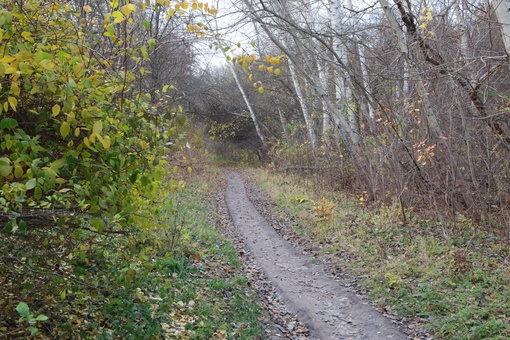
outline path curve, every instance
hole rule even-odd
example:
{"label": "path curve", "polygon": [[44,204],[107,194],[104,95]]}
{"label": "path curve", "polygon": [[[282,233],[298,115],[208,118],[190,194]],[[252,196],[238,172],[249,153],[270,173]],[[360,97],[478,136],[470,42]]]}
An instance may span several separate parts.
{"label": "path curve", "polygon": [[408,339],[391,322],[363,301],[351,290],[342,286],[330,277],[322,265],[311,263],[312,258],[297,251],[288,241],[284,240],[258,211],[247,195],[243,180],[239,174],[232,170],[225,170],[224,174],[227,180],[225,199],[230,216],[235,226],[238,235],[242,240],[254,259],[262,269],[269,280],[273,282],[280,293],[287,308],[298,317],[299,321],[305,324],[310,330],[310,339]]}

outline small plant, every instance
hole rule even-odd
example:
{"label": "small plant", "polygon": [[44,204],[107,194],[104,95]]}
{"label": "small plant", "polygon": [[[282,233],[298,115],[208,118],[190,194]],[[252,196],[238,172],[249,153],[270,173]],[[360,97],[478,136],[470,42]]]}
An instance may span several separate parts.
{"label": "small plant", "polygon": [[329,223],[334,215],[334,210],[336,206],[335,202],[331,202],[324,198],[322,198],[322,200],[318,202],[314,202],[314,204],[313,209],[316,216],[321,219]]}
{"label": "small plant", "polygon": [[30,331],[32,336],[36,334],[39,330],[34,326],[36,325],[38,321],[44,321],[48,320],[48,317],[42,314],[36,316],[33,314],[31,314],[29,308],[27,304],[23,302],[21,302],[17,305],[16,310],[20,316],[20,318],[18,322],[19,324],[26,323],[28,324],[27,330],[29,330]]}

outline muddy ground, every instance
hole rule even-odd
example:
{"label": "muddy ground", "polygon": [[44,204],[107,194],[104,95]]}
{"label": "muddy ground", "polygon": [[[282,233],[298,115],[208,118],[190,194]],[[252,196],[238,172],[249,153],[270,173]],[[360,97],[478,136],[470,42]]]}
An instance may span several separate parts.
{"label": "muddy ground", "polygon": [[284,233],[283,237],[279,226],[274,226],[260,212],[261,208],[257,202],[257,189],[245,173],[235,170],[223,170],[226,181],[226,187],[223,195],[218,196],[220,223],[221,227],[233,240],[245,265],[246,272],[252,286],[258,293],[269,316],[267,334],[267,339],[410,339],[393,322],[368,305],[347,283],[332,277],[325,266],[317,262],[309,252],[290,242]]}

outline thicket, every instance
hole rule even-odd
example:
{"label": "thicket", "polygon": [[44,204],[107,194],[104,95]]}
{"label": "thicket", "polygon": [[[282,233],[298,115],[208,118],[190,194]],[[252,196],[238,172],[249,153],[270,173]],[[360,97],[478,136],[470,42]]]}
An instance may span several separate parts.
{"label": "thicket", "polygon": [[[186,120],[181,106],[175,104],[176,88],[170,84],[160,84],[151,72],[154,67],[152,58],[159,47],[154,35],[163,9],[168,21],[190,9],[213,15],[216,10],[206,4],[181,2],[169,7],[169,1],[134,4],[128,2],[90,3],[26,0],[0,1],[0,207],[1,243],[0,252],[1,310],[0,337],[24,336],[35,333],[44,324],[44,335],[54,337],[121,336],[159,336],[166,331],[158,319],[170,306],[157,307],[145,294],[175,295],[155,270],[167,266],[166,275],[186,273],[186,259],[171,255],[184,222],[183,211],[179,212],[176,195],[185,185],[184,176],[192,172],[187,155],[179,152],[186,143],[186,136],[181,129]],[[138,315],[140,323],[132,321]]]}

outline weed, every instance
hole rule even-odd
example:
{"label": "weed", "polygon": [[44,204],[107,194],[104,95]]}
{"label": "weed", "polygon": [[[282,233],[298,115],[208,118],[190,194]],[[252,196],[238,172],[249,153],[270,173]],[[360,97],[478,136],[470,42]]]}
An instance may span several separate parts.
{"label": "weed", "polygon": [[[122,233],[104,236],[88,231],[66,231],[45,241],[35,230],[26,238],[12,239],[10,235],[1,234],[0,254],[14,254],[0,259],[12,261],[16,265],[0,263],[0,274],[22,285],[0,285],[0,305],[1,311],[12,305],[14,297],[26,300],[18,305],[19,323],[11,322],[16,317],[15,313],[0,315],[0,338],[18,334],[20,328],[57,338],[120,339],[151,339],[174,338],[211,339],[217,334],[223,334],[225,338],[253,339],[264,334],[259,323],[261,310],[240,271],[237,253],[231,244],[209,224],[216,210],[211,202],[208,187],[214,188],[214,185],[205,185],[200,178],[189,177],[186,190],[174,192],[174,205],[166,201],[159,211],[170,211],[168,220],[155,217],[153,223],[160,228],[132,230],[126,236]],[[41,254],[50,256],[17,257],[13,252],[35,246]],[[67,233],[75,233],[76,245],[68,244]],[[202,175],[211,184],[216,179],[217,173]],[[28,305],[50,317],[51,322],[44,322],[46,317],[28,309]],[[40,275],[50,270],[61,271],[67,275]],[[22,272],[22,264],[35,270]],[[54,256],[54,249],[65,256]]]}
{"label": "weed", "polygon": [[[315,228],[307,227],[317,222],[316,211],[311,212],[309,202],[315,199],[333,201],[333,194],[327,196],[322,185],[298,180],[290,176],[283,177],[277,174],[254,169],[253,174],[266,194],[275,205],[273,214],[292,218],[292,229],[301,237],[301,241],[320,247],[327,243],[325,255],[335,267],[341,267],[350,279],[358,279],[359,288],[368,291],[373,304],[395,316],[409,320],[415,328],[442,339],[510,339],[510,280],[508,247],[502,246],[498,235],[493,235],[465,217],[458,214],[454,221],[437,221],[431,216],[419,215],[407,207],[403,213],[398,200],[387,206],[373,207],[360,201],[360,196],[349,196],[339,192],[334,193],[336,207],[329,223],[320,220]],[[306,197],[308,201],[297,205],[293,197]],[[405,227],[401,227],[403,218],[402,213],[406,215]],[[334,249],[343,249],[341,253]]]}

